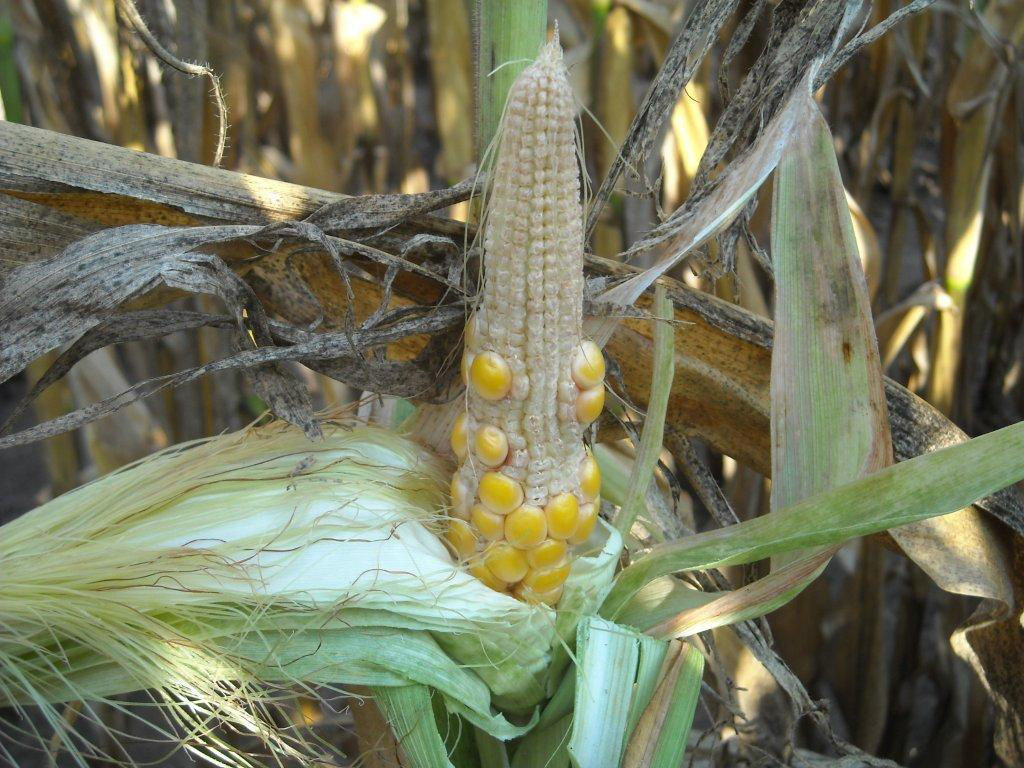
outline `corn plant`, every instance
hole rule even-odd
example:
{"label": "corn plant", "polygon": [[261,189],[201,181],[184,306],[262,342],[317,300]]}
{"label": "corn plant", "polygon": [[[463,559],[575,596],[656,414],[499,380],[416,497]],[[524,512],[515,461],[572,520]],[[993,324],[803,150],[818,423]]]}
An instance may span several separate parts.
{"label": "corn plant", "polygon": [[[0,289],[0,317],[11,342],[0,355],[4,373],[71,340],[60,327],[38,331],[57,303],[18,304],[41,284],[61,290],[62,268],[157,243],[170,253],[147,267],[146,282],[215,292],[233,307],[242,357],[259,367],[261,392],[287,420],[173,446],[58,497],[0,528],[0,703],[22,716],[12,736],[30,742],[45,741],[39,719],[55,734],[52,744],[79,764],[122,759],[72,723],[76,716],[106,729],[98,704],[139,716],[122,695],[146,689],[165,724],[160,735],[219,765],[257,764],[226,735],[235,728],[279,759],[329,760],[329,745],[283,725],[277,710],[296,688],[315,698],[331,687],[366,697],[382,717],[361,722],[363,744],[389,743],[396,758],[416,768],[459,766],[675,766],[702,753],[690,736],[711,644],[700,633],[745,623],[780,607],[812,584],[844,542],[886,530],[940,584],[956,553],[939,560],[923,540],[951,516],[976,525],[974,503],[1024,478],[1024,423],[896,463],[884,382],[855,231],[827,124],[811,96],[820,61],[798,82],[755,144],[686,210],[657,227],[636,249],[667,245],[663,258],[610,288],[590,289],[585,279],[586,198],[575,103],[557,33],[503,92],[479,218],[483,276],[480,294],[441,317],[461,335],[461,391],[447,404],[423,406],[400,424],[367,424],[346,411],[313,417],[271,364],[297,358],[326,370],[351,340],[343,333],[295,333],[248,301],[234,274],[203,249],[283,237],[313,241],[333,256],[358,244],[325,232],[395,227],[386,199],[332,203],[300,222],[170,227],[150,223],[94,233],[48,261],[18,268]],[[717,529],[677,535],[660,508],[656,474],[669,434],[685,333],[663,275],[684,255],[726,231],[773,173],[772,252],[776,273],[776,325],[770,399],[772,498],[768,513]],[[643,410],[614,395],[610,350],[626,322],[647,331],[652,355]],[[771,559],[770,573],[738,587],[695,588],[686,576]],[[595,444],[609,411],[643,422],[634,457]],[[372,246],[361,246],[363,256],[436,278],[438,274]],[[121,339],[99,312],[80,312],[81,321]],[[137,299],[143,287],[116,286],[117,301]],[[837,738],[835,747],[852,759],[873,759]],[[414,200],[411,219],[438,202]],[[83,354],[76,341],[54,365]],[[294,357],[273,357],[283,337]],[[385,764],[368,748],[366,762]],[[585,298],[598,309],[585,318]]]}

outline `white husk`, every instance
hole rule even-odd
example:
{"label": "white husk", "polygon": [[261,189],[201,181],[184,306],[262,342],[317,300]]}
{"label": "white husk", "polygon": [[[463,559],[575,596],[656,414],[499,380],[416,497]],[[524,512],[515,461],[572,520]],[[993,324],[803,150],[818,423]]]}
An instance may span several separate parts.
{"label": "white husk", "polygon": [[[458,566],[435,534],[444,513],[444,462],[412,440],[381,429],[349,424],[327,424],[324,442],[309,443],[299,430],[277,424],[170,449],[49,502],[0,529],[0,704],[47,704],[79,698],[100,699],[139,688],[158,689],[175,702],[197,705],[253,730],[260,729],[261,686],[266,683],[395,684],[414,681],[439,688],[451,707],[504,739],[519,731],[490,709],[492,704],[527,712],[544,694],[552,652],[560,643],[554,612],[490,590]],[[561,634],[606,591],[591,574],[598,571],[607,587],[619,543],[610,542],[615,552],[581,560],[575,570],[587,589],[557,623]],[[422,653],[432,660],[423,672]]]}

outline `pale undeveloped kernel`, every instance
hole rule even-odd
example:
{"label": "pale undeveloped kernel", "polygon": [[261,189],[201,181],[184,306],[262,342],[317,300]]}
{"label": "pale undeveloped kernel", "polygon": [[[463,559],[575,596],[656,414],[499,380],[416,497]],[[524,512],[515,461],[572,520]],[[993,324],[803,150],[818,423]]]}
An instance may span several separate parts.
{"label": "pale undeveloped kernel", "polygon": [[547,592],[538,593],[521,583],[514,590],[514,596],[525,602],[533,604],[545,604],[552,607],[557,605],[563,593],[563,585]]}
{"label": "pale undeveloped kernel", "polygon": [[453,515],[464,519],[468,518],[469,508],[469,492],[466,482],[458,471],[453,474],[450,486],[450,496]]}

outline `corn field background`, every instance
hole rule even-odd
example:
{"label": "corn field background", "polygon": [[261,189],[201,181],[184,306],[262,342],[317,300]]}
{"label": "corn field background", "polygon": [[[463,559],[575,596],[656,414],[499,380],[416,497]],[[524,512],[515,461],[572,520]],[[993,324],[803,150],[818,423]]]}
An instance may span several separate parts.
{"label": "corn field background", "polygon": [[[67,312],[48,315],[0,388],[0,521],[172,443],[238,430],[270,409],[315,435],[314,411],[351,405],[364,416],[392,420],[411,398],[441,403],[458,368],[456,347],[476,270],[471,250],[480,126],[473,110],[479,81],[493,75],[474,63],[474,2],[460,0],[135,0],[150,35],[175,59],[206,64],[223,89],[228,127],[220,168],[214,171],[221,120],[208,76],[179,72],[161,60],[122,0],[1,0],[0,13],[0,282],[15,265],[51,258],[88,234],[126,225],[159,225],[161,230],[118,230],[89,269],[53,284]],[[686,227],[685,201],[705,197],[730,168],[768,164],[765,128],[807,76],[831,133],[870,296],[898,460],[1024,420],[1024,4],[1020,0],[840,2],[836,0],[549,0],[548,31],[558,30],[579,107],[586,168],[592,185],[588,277],[599,287],[661,260]],[[845,545],[822,575],[791,602],[765,617],[701,634],[710,649],[689,758],[696,765],[1024,766],[1024,501],[1011,488],[912,544],[883,533]],[[768,423],[775,269],[770,243],[773,186],[765,184],[731,225],[670,269],[677,360],[653,502],[666,528],[684,535],[758,517],[769,510],[774,437]],[[653,343],[646,297],[605,349],[619,417],[602,420],[598,438],[623,463],[631,460],[648,395]],[[304,693],[289,709],[293,723],[353,758],[368,748],[354,734],[364,708],[336,694],[328,704]],[[145,729],[113,710],[102,713],[134,759],[184,766],[191,758],[148,744]],[[768,572],[766,562],[698,573],[699,586],[743,585]],[[150,162],[64,137],[78,137],[195,164]],[[17,752],[20,766],[66,764],[55,740],[49,755]],[[253,349],[231,332],[241,315],[251,320]],[[376,195],[348,210],[340,196]],[[803,206],[817,205],[809,184]]]}

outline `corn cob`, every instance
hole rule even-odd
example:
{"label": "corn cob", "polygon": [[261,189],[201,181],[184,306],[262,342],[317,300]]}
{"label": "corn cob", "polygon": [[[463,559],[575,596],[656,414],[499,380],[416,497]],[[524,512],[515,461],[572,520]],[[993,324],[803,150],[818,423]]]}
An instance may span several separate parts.
{"label": "corn cob", "polygon": [[464,409],[452,430],[451,445],[460,463],[451,483],[452,512],[448,542],[479,579],[494,589],[513,593],[521,599],[556,605],[571,564],[571,547],[587,540],[596,526],[601,475],[583,443],[583,431],[603,410],[605,362],[599,346],[581,337],[583,290],[583,220],[572,95],[557,39],[543,48],[537,61],[523,71],[510,89],[484,228],[485,285],[480,306],[467,325],[462,373],[467,390]]}

